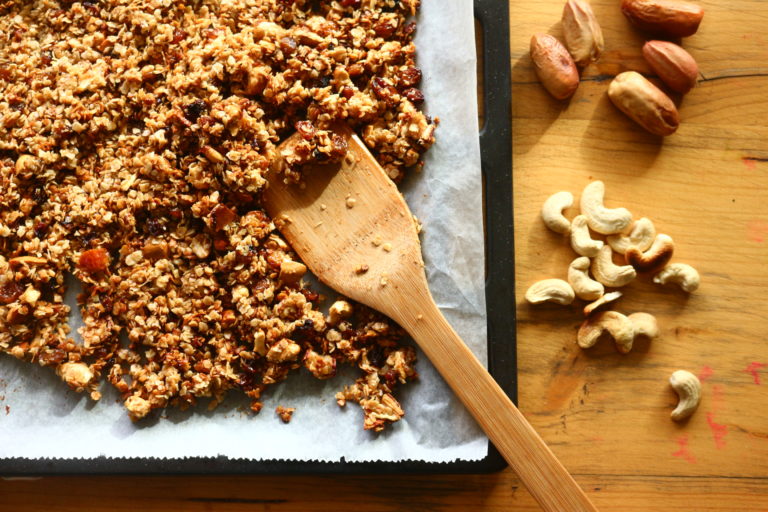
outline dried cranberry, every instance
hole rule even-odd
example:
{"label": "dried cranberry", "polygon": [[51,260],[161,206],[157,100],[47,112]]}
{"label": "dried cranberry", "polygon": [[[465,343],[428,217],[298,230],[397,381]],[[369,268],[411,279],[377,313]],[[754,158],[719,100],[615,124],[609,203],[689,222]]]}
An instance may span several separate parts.
{"label": "dried cranberry", "polygon": [[94,273],[103,271],[107,269],[109,258],[107,251],[103,248],[98,248],[85,251],[81,254],[78,264],[79,268],[84,271],[90,273]]}
{"label": "dried cranberry", "polygon": [[87,2],[83,2],[83,7],[91,13],[91,15],[97,16],[95,15],[101,14],[98,8],[95,4],[98,2],[94,1],[85,1]]}
{"label": "dried cranberry", "polygon": [[47,351],[43,351],[39,356],[39,361],[41,365],[46,366],[52,366],[60,364],[64,362],[67,358],[67,353],[63,350],[59,348]]}
{"label": "dried cranberry", "polygon": [[342,89],[341,94],[344,98],[349,99],[353,96],[355,91],[352,87],[346,86]]}
{"label": "dried cranberry", "polygon": [[229,242],[227,238],[223,236],[218,236],[214,238],[214,247],[216,251],[222,252],[227,250],[229,246]]}
{"label": "dried cranberry", "polygon": [[330,157],[335,160],[339,160],[345,156],[347,152],[348,148],[348,144],[346,140],[341,135],[337,134],[333,134],[331,138],[331,144],[332,148],[331,150]]}
{"label": "dried cranberry", "polygon": [[51,64],[53,57],[53,53],[49,50],[43,50],[41,54],[41,64],[45,66],[47,66]]}
{"label": "dried cranberry", "polygon": [[395,21],[391,19],[381,19],[374,25],[373,29],[377,36],[384,38],[390,38],[394,33],[397,27]]}
{"label": "dried cranberry", "polygon": [[25,289],[22,285],[17,282],[13,281],[5,283],[3,286],[0,286],[0,304],[9,304],[17,300],[19,296],[23,293]]}
{"label": "dried cranberry", "polygon": [[316,301],[318,300],[320,296],[316,293],[307,289],[302,289],[301,292],[305,297],[307,301],[312,302]]}
{"label": "dried cranberry", "polygon": [[32,194],[32,199],[39,205],[46,203],[48,198],[48,195],[44,187],[36,187]]}
{"label": "dried cranberry", "polygon": [[208,107],[206,103],[202,100],[198,99],[184,107],[185,116],[188,120],[192,122],[196,122],[201,115],[206,111]]}
{"label": "dried cranberry", "polygon": [[167,232],[167,227],[163,221],[154,217],[150,217],[146,222],[147,231],[149,235],[154,236],[158,236],[166,232]]}
{"label": "dried cranberry", "polygon": [[398,73],[398,82],[401,87],[408,88],[416,86],[420,82],[422,78],[422,73],[420,69],[416,67],[410,66],[403,70]]}
{"label": "dried cranberry", "polygon": [[341,5],[344,7],[350,7],[357,8],[361,6],[362,0],[341,0]]}
{"label": "dried cranberry", "polygon": [[348,73],[350,77],[354,77],[359,76],[363,74],[365,70],[362,64],[358,63],[355,63],[347,67],[347,73]]}
{"label": "dried cranberry", "polygon": [[404,25],[402,32],[403,32],[403,36],[407,39],[410,39],[415,34],[416,30],[416,23],[414,22],[408,22],[408,23]]}
{"label": "dried cranberry", "polygon": [[35,235],[38,238],[44,238],[49,228],[49,224],[42,222],[37,222],[34,227],[34,231]]}
{"label": "dried cranberry", "polygon": [[314,126],[311,121],[306,120],[302,121],[299,121],[295,124],[295,128],[302,137],[303,138],[308,141],[312,139],[315,135],[316,131]]}
{"label": "dried cranberry", "polygon": [[405,91],[404,94],[408,100],[415,104],[419,104],[423,102],[425,98],[422,92],[418,89],[414,88],[410,88]]}
{"label": "dried cranberry", "polygon": [[114,302],[111,296],[105,295],[99,295],[99,300],[102,305],[107,313],[111,312],[114,304]]}
{"label": "dried cranberry", "polygon": [[281,39],[279,44],[282,51],[287,54],[292,54],[297,49],[298,45],[295,39],[286,36]]}
{"label": "dried cranberry", "polygon": [[394,96],[398,93],[393,86],[389,84],[386,80],[380,77],[375,77],[371,82],[373,90],[376,96],[381,99],[387,102],[387,103],[394,102]]}
{"label": "dried cranberry", "polygon": [[172,41],[173,44],[177,44],[184,40],[185,40],[188,35],[187,32],[181,29],[175,29]]}
{"label": "dried cranberry", "polygon": [[386,360],[386,356],[382,347],[377,345],[367,351],[367,357],[370,364],[375,367],[382,367]]}
{"label": "dried cranberry", "polygon": [[314,332],[314,324],[313,320],[309,319],[305,319],[304,322],[296,326],[292,334],[292,338],[296,341],[300,343],[306,341],[311,337]]}

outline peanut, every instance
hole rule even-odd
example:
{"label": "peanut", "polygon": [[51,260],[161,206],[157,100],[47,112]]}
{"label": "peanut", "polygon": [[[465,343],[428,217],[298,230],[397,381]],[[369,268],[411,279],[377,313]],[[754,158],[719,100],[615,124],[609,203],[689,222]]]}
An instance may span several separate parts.
{"label": "peanut", "polygon": [[604,48],[604,41],[602,31],[589,3],[584,0],[568,0],[564,8],[562,16],[562,22],[565,44],[577,65],[583,66],[598,60]]}
{"label": "peanut", "polygon": [[644,57],[651,67],[664,82],[668,86],[674,91],[684,94],[691,90],[696,84],[698,73],[697,63],[689,53],[681,47],[673,43],[664,41],[647,41],[642,50]]}
{"label": "peanut", "polygon": [[530,51],[536,73],[542,84],[551,95],[557,99],[565,99],[573,95],[579,84],[579,74],[573,59],[566,48],[553,36],[546,34],[535,34],[531,40]]}
{"label": "peanut", "polygon": [[648,131],[654,134],[663,136],[670,135],[676,131],[679,125],[679,115],[677,109],[671,99],[653,84],[637,72],[629,71],[618,74],[611,83],[608,92],[609,97],[618,108]]}
{"label": "peanut", "polygon": [[698,5],[681,0],[623,0],[621,6],[622,12],[634,25],[641,29],[649,32],[662,34],[673,37],[686,37],[692,35],[697,31],[704,14],[703,9]]}

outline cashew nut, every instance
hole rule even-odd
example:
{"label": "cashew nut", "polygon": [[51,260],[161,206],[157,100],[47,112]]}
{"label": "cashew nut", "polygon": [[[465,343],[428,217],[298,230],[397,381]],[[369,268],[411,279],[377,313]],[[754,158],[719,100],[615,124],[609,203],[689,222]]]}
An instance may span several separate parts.
{"label": "cashew nut", "polygon": [[568,281],[572,287],[575,293],[580,299],[587,300],[594,300],[600,298],[604,293],[604,288],[602,284],[590,278],[588,273],[591,263],[589,257],[579,257],[570,264],[568,272]]}
{"label": "cashew nut", "polygon": [[588,257],[595,257],[604,245],[603,241],[592,239],[589,232],[587,216],[583,215],[578,215],[573,220],[571,224],[571,229],[570,238],[572,247],[577,254]]}
{"label": "cashew nut", "polygon": [[683,420],[691,416],[698,406],[700,400],[701,390],[701,384],[698,378],[693,374],[683,369],[673,372],[669,380],[671,386],[680,398],[677,407],[672,411],[671,416],[672,420],[677,421]]}
{"label": "cashew nut", "polygon": [[606,286],[613,287],[620,287],[626,285],[636,277],[636,271],[631,265],[619,266],[614,264],[612,258],[612,249],[607,245],[602,247],[597,256],[592,263],[592,273],[597,281]]}
{"label": "cashew nut", "polygon": [[619,291],[613,291],[603,295],[593,302],[584,307],[583,311],[585,316],[589,316],[593,312],[600,307],[604,305],[612,302],[620,298],[623,294]]}
{"label": "cashew nut", "polygon": [[700,282],[700,276],[697,270],[688,264],[680,263],[673,263],[665,268],[654,277],[653,282],[664,285],[671,282],[678,284],[685,292],[690,293],[698,289]]}
{"label": "cashew nut", "polygon": [[641,251],[645,251],[650,248],[656,235],[655,227],[650,219],[643,217],[635,222],[629,234],[630,235],[616,234],[607,236],[607,241],[614,251],[621,254],[626,253],[627,249],[633,246],[637,248]]}
{"label": "cashew nut", "polygon": [[570,192],[562,191],[554,194],[547,199],[544,203],[541,212],[542,218],[546,226],[553,231],[558,233],[565,234],[569,232],[570,228],[570,223],[567,218],[562,214],[563,210],[572,206],[574,201],[574,197]]}
{"label": "cashew nut", "polygon": [[602,234],[611,234],[620,233],[626,230],[632,221],[632,214],[625,208],[608,209],[603,204],[605,189],[604,182],[597,180],[587,185],[582,192],[580,203],[581,207],[581,213],[586,215],[589,227],[595,231]]}
{"label": "cashew nut", "polygon": [[533,284],[527,291],[525,295],[526,300],[532,304],[539,304],[547,301],[565,305],[571,304],[575,298],[575,294],[573,289],[570,284],[563,280],[559,279],[546,279]]}
{"label": "cashew nut", "polygon": [[648,313],[639,312],[628,315],[628,319],[632,322],[636,336],[645,336],[651,339],[657,338],[659,335],[659,330],[656,318]]}
{"label": "cashew nut", "polygon": [[604,311],[586,319],[581,326],[577,335],[577,342],[580,347],[585,349],[594,346],[600,336],[606,331],[613,337],[620,352],[625,353],[630,352],[634,339],[635,330],[632,323],[628,317],[615,311]]}
{"label": "cashew nut", "polygon": [[629,247],[625,254],[625,258],[628,264],[632,265],[638,272],[648,272],[662,267],[667,264],[672,257],[674,250],[674,242],[670,236],[664,234],[660,234],[656,236],[652,246],[645,253],[636,247]]}

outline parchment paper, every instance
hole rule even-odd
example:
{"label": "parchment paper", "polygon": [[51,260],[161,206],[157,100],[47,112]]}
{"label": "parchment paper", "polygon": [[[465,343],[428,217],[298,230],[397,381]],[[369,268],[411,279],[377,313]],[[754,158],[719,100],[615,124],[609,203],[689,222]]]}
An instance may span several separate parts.
{"label": "parchment paper", "polygon": [[[397,396],[407,413],[404,419],[379,435],[362,430],[362,411],[352,402],[342,409],[335,404],[334,393],[353,380],[357,370],[350,368],[331,381],[318,381],[303,370],[266,392],[263,411],[256,416],[239,412],[245,401],[235,393],[214,411],[207,411],[204,403],[191,411],[170,410],[157,417],[133,425],[110,385],[102,384],[103,399],[96,403],[68,389],[51,370],[20,362],[7,355],[0,355],[0,456],[33,458],[152,457],[223,456],[234,458],[315,460],[382,461],[420,460],[440,462],[483,459],[489,442],[422,353],[417,364],[421,379],[398,390]],[[471,0],[424,0],[417,31],[418,60],[424,75],[423,87],[429,113],[440,118],[436,144],[427,154],[424,170],[409,177],[403,187],[409,206],[424,224],[423,243],[428,278],[434,297],[451,324],[483,362],[487,361],[481,186],[476,97],[474,21]],[[291,423],[284,426],[273,412],[277,404],[297,408]]]}

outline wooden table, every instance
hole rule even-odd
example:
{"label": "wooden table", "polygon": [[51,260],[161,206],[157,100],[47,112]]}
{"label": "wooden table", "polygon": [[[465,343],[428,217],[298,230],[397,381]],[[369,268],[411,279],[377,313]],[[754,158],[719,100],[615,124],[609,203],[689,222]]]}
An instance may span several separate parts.
{"label": "wooden table", "polygon": [[[602,511],[768,511],[768,150],[768,3],[760,0],[704,1],[706,13],[700,32],[683,43],[699,62],[702,78],[700,86],[684,98],[681,108],[682,126],[676,135],[663,140],[646,134],[612,107],[605,94],[611,77],[626,68],[648,71],[639,53],[643,39],[621,16],[617,0],[592,0],[606,36],[606,53],[601,61],[587,69],[575,97],[568,104],[551,100],[536,82],[527,53],[529,38],[537,30],[560,35],[561,0],[512,0],[511,4],[513,68],[517,293],[521,298],[529,284],[543,277],[562,277],[573,256],[565,240],[547,231],[537,215],[542,201],[553,192],[570,189],[577,196],[591,178],[606,182],[608,206],[627,206],[637,217],[647,216],[676,241],[675,260],[693,264],[702,272],[702,288],[690,297],[676,290],[656,287],[646,277],[631,284],[616,309],[626,312],[644,311],[657,315],[663,334],[651,343],[640,343],[629,355],[621,356],[605,341],[586,353],[575,346],[575,333],[582,319],[579,307],[532,307],[517,303],[521,408]],[[0,510],[22,510],[23,505],[46,512],[120,510],[171,511],[314,511],[539,510],[510,470],[496,474],[464,476],[348,477],[49,478],[41,481],[0,482]],[[671,371],[682,368],[701,375],[704,382],[702,406],[687,424],[678,425],[668,419],[676,399],[666,383]]]}

